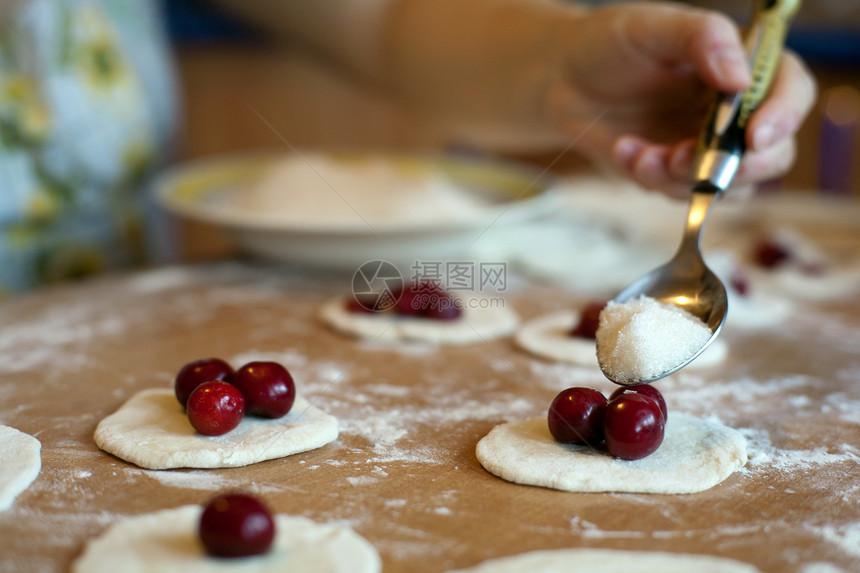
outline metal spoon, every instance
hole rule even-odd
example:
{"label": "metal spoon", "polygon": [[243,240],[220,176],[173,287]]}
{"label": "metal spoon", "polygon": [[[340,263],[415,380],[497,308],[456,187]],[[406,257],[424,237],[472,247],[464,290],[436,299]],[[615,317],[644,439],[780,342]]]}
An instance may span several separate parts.
{"label": "metal spoon", "polygon": [[[726,318],[728,307],[727,293],[721,281],[706,265],[700,252],[700,238],[710,207],[730,185],[737,171],[745,149],[745,131],[749,117],[761,101],[771,85],[789,24],[800,5],[800,0],[756,0],[751,25],[746,35],[745,40],[753,77],[753,84],[743,92],[721,95],[715,103],[700,137],[692,179],[692,188],[686,224],[679,249],[669,262],[635,281],[614,298],[613,302],[620,303],[646,295],[662,303],[673,304],[702,320],[711,331],[711,336],[699,350],[682,363],[654,377],[631,380],[614,380],[603,364],[599,365],[605,376],[618,384],[633,385],[650,383],[676,372],[693,361],[716,339]],[[598,335],[598,355],[600,355],[600,339]]]}

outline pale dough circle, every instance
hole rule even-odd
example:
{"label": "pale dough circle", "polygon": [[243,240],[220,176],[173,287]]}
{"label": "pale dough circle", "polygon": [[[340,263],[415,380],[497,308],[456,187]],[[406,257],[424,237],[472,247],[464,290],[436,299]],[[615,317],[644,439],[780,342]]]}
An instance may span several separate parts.
{"label": "pale dough circle", "polygon": [[723,328],[730,329],[749,330],[770,328],[779,325],[794,313],[797,309],[797,304],[778,294],[763,293],[757,287],[751,295],[742,296],[728,289],[728,314]]}
{"label": "pale dough circle", "polygon": [[603,451],[596,451],[586,446],[563,444],[555,441],[548,430],[546,416],[510,422],[497,426],[478,442],[476,453],[479,461],[490,473],[511,482],[574,492],[619,492],[675,494],[703,491],[719,483],[746,463],[747,457],[745,440],[740,433],[717,422],[674,412],[669,415],[662,444],[655,453],[640,460],[628,461],[616,459]]}
{"label": "pale dough circle", "polygon": [[318,524],[306,518],[282,515],[275,515],[276,536],[270,549],[265,555],[234,559],[208,557],[198,537],[198,524],[203,507],[195,505],[188,505],[143,515],[125,518],[113,524],[98,537],[88,542],[83,553],[73,564],[72,573],[114,573],[119,570],[128,573],[157,571],[161,573],[199,573],[237,571],[292,573],[315,571],[335,573],[375,573],[381,570],[380,556],[372,545],[347,526],[335,524]]}
{"label": "pale dough circle", "polygon": [[[766,283],[753,277],[755,270],[747,269],[731,251],[718,250],[708,254],[706,262],[722,281],[725,286],[728,297],[728,314],[722,328],[729,330],[748,330],[768,328],[780,324],[796,311],[797,304]],[[745,294],[738,292],[732,284],[732,278],[735,273],[739,273],[747,279],[749,291]]]}
{"label": "pale dough circle", "polygon": [[758,569],[751,565],[730,559],[703,555],[679,554],[664,552],[654,552],[599,549],[561,549],[530,552],[488,561],[471,568],[448,572],[452,573],[519,573],[526,571],[533,573],[629,573],[634,571],[638,573],[758,573]]}
{"label": "pale dough circle", "polygon": [[28,487],[36,478],[39,474],[41,469],[41,444],[38,439],[9,426],[0,425],[0,512],[11,507],[16,497]]}
{"label": "pale dough circle", "polygon": [[327,325],[335,330],[352,336],[386,342],[406,341],[453,345],[474,343],[509,335],[515,331],[518,324],[518,317],[514,312],[505,307],[474,308],[468,305],[474,300],[477,305],[481,299],[466,299],[460,318],[450,321],[440,321],[402,316],[397,315],[391,312],[367,314],[349,312],[345,307],[343,299],[339,298],[325,303],[320,310],[320,316]]}
{"label": "pale dough circle", "polygon": [[[515,336],[515,341],[519,347],[541,358],[584,366],[598,366],[596,354],[596,344],[594,340],[571,336],[567,333],[579,322],[580,315],[579,311],[561,311],[546,315],[530,321],[518,330]],[[728,355],[729,345],[722,338],[717,338],[700,356],[688,365],[687,369],[708,368],[723,363]]]}
{"label": "pale dough circle", "polygon": [[821,274],[807,274],[793,265],[772,270],[756,268],[750,270],[750,276],[754,286],[760,285],[767,292],[773,292],[791,297],[798,300],[821,302],[855,296],[860,290],[860,268],[852,268],[842,269],[830,267]]}
{"label": "pale dough circle", "polygon": [[316,449],[336,439],[338,435],[337,419],[323,412],[301,397],[297,397],[291,411],[284,417],[273,419],[245,416],[237,428],[221,436],[208,436],[198,433],[191,425],[184,410],[171,389],[149,389],[138,393],[98,424],[94,437],[96,444],[105,451],[145,469],[206,468],[238,467]]}

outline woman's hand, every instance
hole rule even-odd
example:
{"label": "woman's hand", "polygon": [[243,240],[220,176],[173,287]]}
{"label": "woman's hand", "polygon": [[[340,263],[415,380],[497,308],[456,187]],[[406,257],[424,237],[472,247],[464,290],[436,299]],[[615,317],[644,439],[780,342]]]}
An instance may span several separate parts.
{"label": "woman's hand", "polygon": [[[683,197],[688,191],[694,144],[717,91],[734,92],[748,87],[750,79],[739,31],[725,16],[711,12],[661,3],[640,3],[609,6],[581,17],[565,45],[567,76],[547,104],[561,129],[575,137],[592,118],[603,111],[600,121],[580,139],[579,150],[597,160],[609,159],[617,169],[645,186]],[[747,184],[775,177],[787,171],[795,157],[795,134],[814,103],[816,88],[810,73],[795,55],[787,51],[782,58],[769,95],[751,118],[747,131],[747,152],[735,183]]]}
{"label": "woman's hand", "polygon": [[[683,197],[687,192],[694,145],[717,91],[735,92],[748,86],[750,79],[740,34],[734,22],[717,13],[664,2],[619,3],[592,10],[575,4],[536,0],[394,0],[385,57],[388,83],[401,97],[460,136],[482,146],[520,151],[545,151],[570,146],[598,163],[609,164],[647,187]],[[783,56],[770,94],[753,116],[748,127],[748,151],[735,182],[741,184],[765,180],[787,171],[795,155],[794,135],[813,104],[816,90],[812,77],[797,57],[787,51]]]}

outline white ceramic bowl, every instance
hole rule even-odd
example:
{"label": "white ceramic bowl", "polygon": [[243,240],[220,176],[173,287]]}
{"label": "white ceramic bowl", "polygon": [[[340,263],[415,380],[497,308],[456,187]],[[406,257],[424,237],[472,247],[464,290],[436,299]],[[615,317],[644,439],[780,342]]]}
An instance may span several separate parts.
{"label": "white ceramic bowl", "polygon": [[[436,260],[449,261],[468,256],[470,246],[489,230],[515,233],[518,226],[550,213],[557,208],[558,201],[550,191],[552,177],[524,165],[459,156],[404,154],[396,155],[328,154],[327,157],[352,162],[386,160],[406,169],[432,169],[434,173],[440,173],[457,188],[480,197],[487,206],[467,217],[434,221],[374,221],[372,225],[297,221],[285,222],[245,211],[225,209],[224,205],[259,182],[277,162],[284,160],[285,154],[258,153],[212,157],[174,166],[157,178],[154,191],[156,203],[172,214],[213,225],[226,231],[241,249],[264,258],[318,268],[351,269],[369,260],[386,260],[400,266],[420,261]],[[285,185],[285,193],[289,193],[289,185]]]}

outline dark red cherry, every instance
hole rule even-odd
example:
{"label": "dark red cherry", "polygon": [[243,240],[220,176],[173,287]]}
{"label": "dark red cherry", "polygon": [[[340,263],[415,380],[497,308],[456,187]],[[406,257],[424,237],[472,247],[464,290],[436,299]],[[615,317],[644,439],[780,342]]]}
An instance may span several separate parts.
{"label": "dark red cherry", "polygon": [[431,295],[429,303],[421,312],[422,317],[435,320],[455,320],[459,318],[462,312],[454,299],[445,293]]}
{"label": "dark red cherry", "polygon": [[567,443],[585,443],[595,446],[603,440],[603,425],[606,407],[606,397],[598,391],[590,388],[575,387],[566,389],[559,393],[550,405],[547,420],[550,432],[557,441]]}
{"label": "dark red cherry", "polygon": [[734,291],[741,296],[747,296],[750,288],[747,276],[739,269],[734,269],[731,274],[729,280],[729,284]]}
{"label": "dark red cherry", "polygon": [[609,402],[625,392],[632,392],[646,396],[656,401],[663,415],[664,423],[668,418],[668,413],[666,403],[664,398],[657,388],[651,385],[645,384],[636,386],[620,387],[618,388],[610,395]]}
{"label": "dark red cherry", "polygon": [[773,269],[784,263],[788,262],[792,256],[792,254],[788,247],[772,239],[765,238],[760,240],[755,246],[753,254],[753,260],[760,266],[769,269]]}
{"label": "dark red cherry", "polygon": [[256,361],[246,364],[236,371],[231,378],[231,383],[238,388],[245,397],[246,407],[248,414],[270,418],[280,418],[289,412],[294,402],[296,393],[294,381],[287,369],[280,364],[275,362]]}
{"label": "dark red cherry", "polygon": [[187,405],[187,415],[192,426],[200,433],[211,436],[223,435],[237,427],[243,418],[245,410],[245,399],[239,389],[224,381],[216,380],[202,383],[190,395]]}
{"label": "dark red cherry", "polygon": [[623,392],[607,404],[606,415],[604,422],[604,436],[609,453],[618,458],[626,460],[637,460],[645,457],[657,450],[663,440],[665,422],[659,404],[653,399],[637,392]]}
{"label": "dark red cherry", "polygon": [[399,298],[395,304],[394,309],[397,314],[404,316],[417,316],[421,314],[423,305],[431,295],[431,291],[419,291],[415,285],[407,285],[399,294]]}
{"label": "dark red cherry", "polygon": [[178,400],[182,405],[186,406],[188,398],[194,389],[203,382],[214,380],[223,380],[228,381],[233,372],[233,368],[226,362],[218,358],[208,358],[191,362],[183,366],[176,376],[174,384],[175,393]]}
{"label": "dark red cherry", "polygon": [[596,339],[596,333],[599,326],[599,316],[601,312],[606,305],[606,301],[592,301],[585,306],[581,311],[579,321],[569,332],[570,336],[592,339]]}
{"label": "dark red cherry", "polygon": [[347,312],[361,314],[372,314],[377,311],[375,311],[372,306],[368,305],[366,306],[364,300],[360,300],[350,297],[345,302],[345,307]]}
{"label": "dark red cherry", "polygon": [[275,525],[271,513],[260,501],[249,495],[234,493],[220,495],[211,500],[202,512],[199,525],[199,536],[209,555],[219,557],[242,557],[265,554],[271,546],[275,535]]}
{"label": "dark red cherry", "polygon": [[405,287],[395,307],[397,313],[404,316],[416,316],[436,320],[453,320],[461,317],[461,310],[457,305],[455,300],[437,283],[430,281],[419,281]]}

